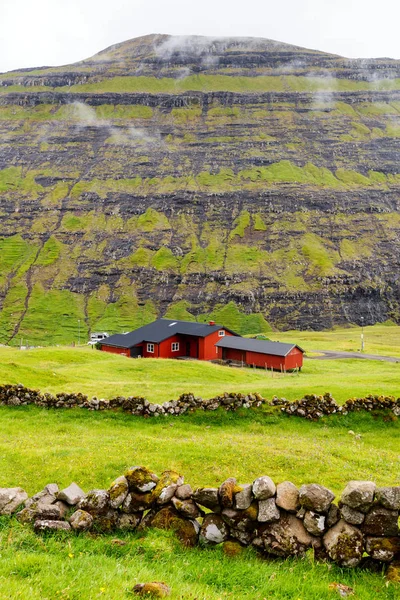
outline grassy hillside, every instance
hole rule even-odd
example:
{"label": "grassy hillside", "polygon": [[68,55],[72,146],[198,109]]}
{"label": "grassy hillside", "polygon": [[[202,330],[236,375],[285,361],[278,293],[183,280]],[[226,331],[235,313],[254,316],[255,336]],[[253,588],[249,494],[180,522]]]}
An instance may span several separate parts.
{"label": "grassy hillside", "polygon": [[172,38],[159,35],[127,41],[76,65],[0,74],[0,255],[0,343],[66,344],[99,329],[114,333],[129,330],[162,315],[202,320],[223,314],[225,325],[246,334],[269,328],[319,330],[347,323],[359,323],[362,315],[369,324],[400,319],[400,291],[397,282],[399,219],[400,62],[388,59],[356,61],[265,40],[236,39]]}

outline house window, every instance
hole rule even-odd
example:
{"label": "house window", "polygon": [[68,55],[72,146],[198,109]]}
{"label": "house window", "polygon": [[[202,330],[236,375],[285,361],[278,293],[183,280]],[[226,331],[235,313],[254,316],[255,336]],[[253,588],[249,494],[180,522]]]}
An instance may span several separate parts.
{"label": "house window", "polygon": [[220,337],[224,337],[225,335],[225,331],[223,330],[219,330],[218,332],[218,336]]}
{"label": "house window", "polygon": [[174,342],[172,343],[171,344],[171,348],[172,352],[180,351],[179,350],[179,342]]}
{"label": "house window", "polygon": [[154,353],[154,344],[152,343],[148,343],[147,346],[147,352],[152,353]]}

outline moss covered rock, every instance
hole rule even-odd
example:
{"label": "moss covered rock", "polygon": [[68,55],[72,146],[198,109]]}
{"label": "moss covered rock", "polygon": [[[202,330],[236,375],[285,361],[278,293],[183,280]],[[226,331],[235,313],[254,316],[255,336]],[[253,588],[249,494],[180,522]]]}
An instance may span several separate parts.
{"label": "moss covered rock", "polygon": [[198,541],[198,534],[199,528],[195,521],[183,518],[172,506],[167,506],[162,508],[151,517],[146,526],[162,529],[174,531],[178,538],[183,544],[183,545],[191,547],[196,545]]}
{"label": "moss covered rock", "polygon": [[152,472],[147,468],[142,466],[136,466],[128,468],[124,475],[128,483],[129,490],[130,492],[143,493],[149,492],[155,488],[158,481],[157,475]]}
{"label": "moss covered rock", "polygon": [[142,583],[135,585],[132,591],[139,596],[151,598],[163,598],[169,596],[171,592],[171,590],[169,586],[163,582],[150,582],[146,583]]}

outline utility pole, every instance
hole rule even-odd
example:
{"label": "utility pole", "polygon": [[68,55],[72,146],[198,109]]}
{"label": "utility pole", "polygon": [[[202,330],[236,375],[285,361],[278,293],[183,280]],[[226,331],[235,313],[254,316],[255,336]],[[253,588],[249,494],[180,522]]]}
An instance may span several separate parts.
{"label": "utility pole", "polygon": [[361,316],[361,352],[364,352],[364,318],[365,317]]}

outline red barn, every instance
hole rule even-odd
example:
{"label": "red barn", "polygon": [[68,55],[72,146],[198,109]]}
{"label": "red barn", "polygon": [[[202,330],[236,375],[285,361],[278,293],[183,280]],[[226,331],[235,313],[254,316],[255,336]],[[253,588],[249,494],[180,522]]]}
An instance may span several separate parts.
{"label": "red barn", "polygon": [[216,345],[218,350],[218,358],[225,360],[231,360],[241,362],[246,365],[267,368],[271,368],[275,370],[291,370],[302,367],[304,351],[299,346],[291,344],[238,337],[228,337],[218,341]]}
{"label": "red barn", "polygon": [[202,360],[210,360],[218,358],[218,349],[216,345],[219,340],[225,337],[239,335],[227,328],[216,324],[212,321],[205,323],[190,322],[167,319],[159,319],[151,323],[129,333],[113,335],[100,342],[101,350],[126,356],[133,357],[175,358],[182,357],[189,357]]}

